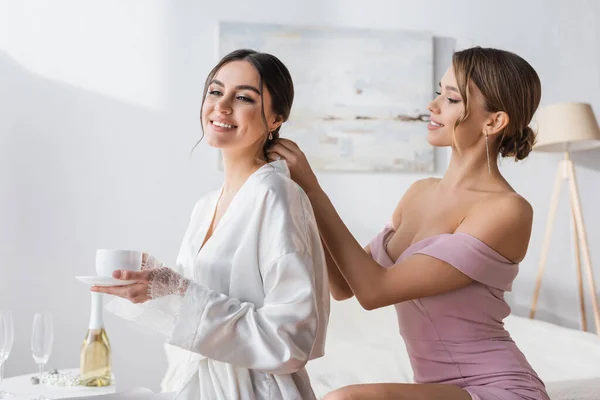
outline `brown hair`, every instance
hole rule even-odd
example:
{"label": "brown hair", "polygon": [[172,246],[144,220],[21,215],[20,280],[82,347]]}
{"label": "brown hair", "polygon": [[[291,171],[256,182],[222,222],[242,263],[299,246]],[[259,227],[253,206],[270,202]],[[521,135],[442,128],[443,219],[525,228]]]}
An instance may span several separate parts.
{"label": "brown hair", "polygon": [[468,87],[470,83],[474,84],[481,92],[485,100],[485,106],[488,112],[506,112],[509,117],[509,122],[496,142],[496,150],[504,157],[514,157],[515,161],[524,159],[531,151],[535,141],[535,135],[532,129],[528,126],[539,104],[541,97],[541,84],[537,73],[529,63],[519,56],[507,51],[491,48],[474,47],[453,53],[452,63],[460,93],[465,103],[465,114],[459,121],[457,125],[469,116],[469,94]]}
{"label": "brown hair", "polygon": [[[211,71],[206,78],[202,99],[202,105],[199,113],[202,114],[202,110],[207,93],[210,84],[221,67],[230,62],[235,61],[247,61],[255,68],[259,76],[259,88],[261,96],[261,102],[263,121],[267,124],[264,108],[264,103],[262,89],[264,83],[271,96],[271,104],[272,112],[281,117],[284,123],[288,119],[290,114],[294,96],[294,88],[292,79],[288,69],[278,58],[270,54],[258,52],[250,49],[239,49],[231,52],[223,57]],[[263,145],[263,151],[265,158],[267,158],[266,151],[275,140],[279,138],[280,125],[277,129],[271,132],[265,131],[265,141]],[[269,134],[272,134],[272,139],[269,139]]]}

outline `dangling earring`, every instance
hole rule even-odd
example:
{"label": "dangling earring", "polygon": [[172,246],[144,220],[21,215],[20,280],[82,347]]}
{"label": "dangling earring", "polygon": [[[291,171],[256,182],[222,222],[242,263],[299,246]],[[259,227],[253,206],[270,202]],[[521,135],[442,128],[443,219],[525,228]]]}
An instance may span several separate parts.
{"label": "dangling earring", "polygon": [[268,140],[273,140],[273,134],[274,133],[270,132],[268,138]]}
{"label": "dangling earring", "polygon": [[487,131],[485,135],[486,152],[488,168],[488,174],[491,175],[490,157],[489,154],[488,136],[488,135]]}

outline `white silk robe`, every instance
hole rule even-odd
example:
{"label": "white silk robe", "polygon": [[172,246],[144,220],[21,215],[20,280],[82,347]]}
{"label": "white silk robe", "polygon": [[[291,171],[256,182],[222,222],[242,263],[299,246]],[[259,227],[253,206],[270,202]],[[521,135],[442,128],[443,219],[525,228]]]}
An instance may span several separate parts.
{"label": "white silk robe", "polygon": [[263,166],[249,178],[235,196],[212,235],[201,248],[212,220],[221,190],[211,193],[196,204],[181,246],[175,271],[195,282],[183,297],[173,295],[136,305],[118,298],[106,306],[110,311],[164,333],[169,337],[165,346],[169,365],[162,383],[162,391],[178,391],[177,399],[228,400],[315,399],[305,366],[308,361],[323,356],[329,314],[330,300],[325,259],[315,218],[307,196],[291,179],[285,161],[277,161]]}

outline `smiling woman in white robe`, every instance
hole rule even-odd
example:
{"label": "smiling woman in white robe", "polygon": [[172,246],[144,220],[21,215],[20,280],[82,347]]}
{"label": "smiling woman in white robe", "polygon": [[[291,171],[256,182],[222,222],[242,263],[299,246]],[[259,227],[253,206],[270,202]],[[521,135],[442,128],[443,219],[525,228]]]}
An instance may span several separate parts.
{"label": "smiling woman in white robe", "polygon": [[[119,287],[96,287],[91,290],[121,296],[107,305],[109,311],[167,335],[166,350],[169,364],[162,385],[162,391],[177,391],[177,399],[243,400],[250,399],[315,399],[305,365],[310,360],[323,356],[330,300],[325,257],[315,218],[308,198],[301,188],[292,181],[285,161],[262,162],[231,192],[233,179],[228,180],[229,173],[242,153],[229,158],[223,150],[226,180],[222,188],[205,196],[194,207],[189,225],[182,242],[176,266],[168,268],[145,253],[142,272],[120,271],[113,275],[120,279],[135,279],[137,284]],[[213,78],[221,88],[213,111],[203,110],[203,126],[209,125],[214,115],[226,114],[228,123],[218,124],[224,130],[214,129],[223,141],[231,133],[239,142],[244,116],[237,108],[238,90],[249,90],[238,70],[246,68],[247,61],[230,61],[213,70]],[[266,122],[270,123],[268,92],[263,90],[261,94]],[[268,75],[252,82],[253,87],[262,82],[269,90]],[[234,91],[228,103],[220,106],[227,98],[231,86]],[[259,142],[261,152],[266,144]]]}

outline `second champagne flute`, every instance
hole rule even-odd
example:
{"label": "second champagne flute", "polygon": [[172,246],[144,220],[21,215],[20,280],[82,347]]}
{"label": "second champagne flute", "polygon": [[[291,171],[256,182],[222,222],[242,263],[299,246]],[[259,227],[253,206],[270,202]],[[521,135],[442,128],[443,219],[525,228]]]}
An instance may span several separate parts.
{"label": "second champagne flute", "polygon": [[53,322],[52,315],[47,313],[36,313],[34,316],[32,330],[31,343],[32,355],[39,368],[39,378],[41,383],[43,370],[45,365],[48,361],[52,350],[54,336],[53,335]]}

